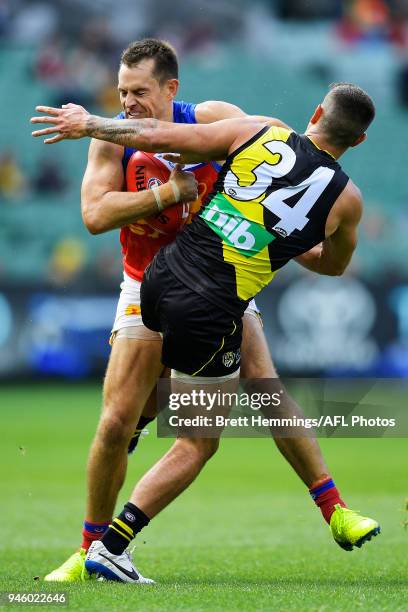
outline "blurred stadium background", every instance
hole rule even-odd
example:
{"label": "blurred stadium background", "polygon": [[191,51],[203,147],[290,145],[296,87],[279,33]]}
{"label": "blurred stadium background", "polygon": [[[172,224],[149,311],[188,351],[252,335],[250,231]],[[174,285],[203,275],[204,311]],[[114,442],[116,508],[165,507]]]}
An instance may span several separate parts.
{"label": "blurred stadium background", "polygon": [[170,40],[179,51],[181,68],[180,100],[224,99],[236,103],[249,113],[277,115],[300,132],[331,82],[352,80],[368,90],[377,103],[378,115],[365,144],[344,157],[343,166],[362,189],[366,205],[358,249],[348,275],[342,279],[315,277],[293,264],[281,272],[259,300],[273,354],[282,374],[402,376],[408,375],[408,272],[406,235],[408,231],[408,190],[405,171],[408,107],[408,0],[309,0],[253,0],[250,4],[242,0],[193,0],[165,2],[158,0],[122,0],[119,5],[112,0],[66,0],[50,1],[0,0],[0,112],[2,119],[0,161],[0,375],[3,379],[21,376],[83,378],[103,372],[109,349],[106,340],[112,323],[121,275],[120,249],[117,232],[91,237],[81,224],[79,192],[89,142],[65,142],[49,149],[31,138],[28,120],[38,103],[57,105],[70,101],[81,103],[95,113],[112,116],[119,110],[115,82],[120,51],[131,40],[150,35]]}

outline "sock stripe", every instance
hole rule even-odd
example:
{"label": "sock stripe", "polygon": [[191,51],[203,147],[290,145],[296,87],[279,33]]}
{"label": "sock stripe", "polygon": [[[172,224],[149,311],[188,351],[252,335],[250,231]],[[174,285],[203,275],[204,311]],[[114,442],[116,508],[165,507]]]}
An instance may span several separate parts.
{"label": "sock stripe", "polygon": [[122,554],[134,537],[148,524],[150,519],[145,513],[129,501],[125,505],[122,511],[112,522],[102,539],[102,543],[104,544],[108,551],[115,555]]}
{"label": "sock stripe", "polygon": [[130,542],[132,541],[132,538],[125,534],[114,526],[112,523],[109,527],[110,528],[117,532],[118,534]]}
{"label": "sock stripe", "polygon": [[93,523],[86,521],[85,520],[83,526],[85,531],[92,534],[98,534],[100,535],[104,533],[108,528],[110,523],[109,522],[103,523]]}
{"label": "sock stripe", "polygon": [[336,486],[331,478],[329,481],[318,487],[310,490],[310,494],[313,500],[315,500],[323,493],[330,489],[334,488]]}
{"label": "sock stripe", "polygon": [[113,522],[129,534],[130,535],[132,539],[134,537],[134,533],[132,529],[122,521],[118,518],[115,518]]}

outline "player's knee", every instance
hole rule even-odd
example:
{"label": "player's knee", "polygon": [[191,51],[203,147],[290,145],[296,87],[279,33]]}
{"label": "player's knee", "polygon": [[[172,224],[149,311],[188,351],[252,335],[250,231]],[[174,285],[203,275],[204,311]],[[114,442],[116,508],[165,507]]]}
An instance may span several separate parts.
{"label": "player's knee", "polygon": [[200,439],[195,441],[196,443],[197,452],[200,456],[204,464],[215,454],[218,449],[219,445],[219,439]]}
{"label": "player's knee", "polygon": [[215,454],[219,446],[219,439],[207,439],[179,438],[176,443],[181,451],[191,460],[191,459],[202,466]]}
{"label": "player's knee", "polygon": [[134,423],[126,419],[119,415],[109,413],[107,414],[103,414],[100,421],[97,432],[97,436],[102,443],[112,448],[124,446],[128,444],[134,429]]}

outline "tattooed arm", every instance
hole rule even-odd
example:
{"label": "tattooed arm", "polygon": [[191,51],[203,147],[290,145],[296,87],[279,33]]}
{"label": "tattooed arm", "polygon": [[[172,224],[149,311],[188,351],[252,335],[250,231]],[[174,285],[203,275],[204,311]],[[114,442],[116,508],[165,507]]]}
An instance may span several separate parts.
{"label": "tattooed arm", "polygon": [[69,104],[60,109],[50,107],[38,106],[36,110],[43,113],[48,113],[48,116],[32,118],[30,122],[51,124],[52,126],[31,133],[34,137],[46,136],[45,143],[50,144],[66,139],[76,139],[84,137],[91,137],[119,145],[135,148],[148,152],[173,152],[199,154],[203,161],[223,159],[233,150],[266,125],[252,118],[229,119],[210,124],[176,124],[159,121],[155,119],[125,120],[107,119],[91,115],[81,106]]}
{"label": "tattooed arm", "polygon": [[33,137],[48,136],[44,141],[45,144],[52,144],[65,139],[79,139],[85,137],[92,137],[123,146],[129,146],[129,135],[138,136],[144,131],[154,129],[159,122],[155,119],[135,120],[128,120],[106,119],[92,115],[82,106],[70,103],[60,108],[37,106],[36,111],[49,115],[30,118],[32,124],[44,123],[53,126],[32,132]]}

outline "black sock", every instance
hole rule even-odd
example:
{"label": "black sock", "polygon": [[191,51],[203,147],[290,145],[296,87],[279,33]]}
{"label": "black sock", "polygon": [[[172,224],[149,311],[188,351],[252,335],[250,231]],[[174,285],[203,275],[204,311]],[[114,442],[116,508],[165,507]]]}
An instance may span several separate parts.
{"label": "black sock", "polygon": [[136,506],[130,502],[126,503],[122,512],[114,519],[102,538],[102,542],[109,552],[116,555],[122,554],[132,540],[151,520]]}
{"label": "black sock", "polygon": [[156,418],[154,417],[145,417],[142,415],[139,419],[134,433],[130,441],[128,448],[128,454],[133,453],[139,441],[142,430],[151,422]]}

